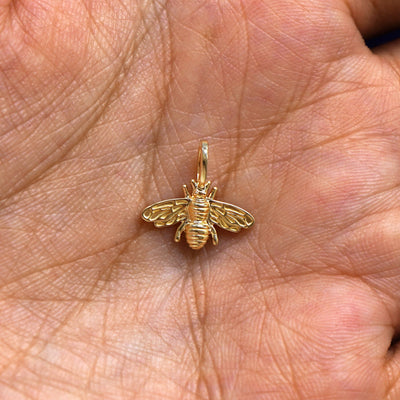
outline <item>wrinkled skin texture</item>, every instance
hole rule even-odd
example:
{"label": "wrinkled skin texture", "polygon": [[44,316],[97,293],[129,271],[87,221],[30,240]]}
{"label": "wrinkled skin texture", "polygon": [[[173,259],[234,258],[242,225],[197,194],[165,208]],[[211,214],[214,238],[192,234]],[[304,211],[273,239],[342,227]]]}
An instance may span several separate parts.
{"label": "wrinkled skin texture", "polygon": [[[361,39],[400,25],[400,2],[392,0],[323,0],[183,1],[84,0],[80,1],[0,0],[0,200],[0,399],[144,399],[393,400],[400,398],[400,362],[395,339],[400,322],[400,44],[394,43],[371,52]],[[198,142],[206,138],[210,144],[209,178],[220,188],[216,198],[249,209],[257,220],[251,230],[234,234],[218,230],[220,244],[196,252],[173,240],[174,228],[156,229],[139,218],[142,209],[153,202],[182,195],[181,185],[194,179]]]}

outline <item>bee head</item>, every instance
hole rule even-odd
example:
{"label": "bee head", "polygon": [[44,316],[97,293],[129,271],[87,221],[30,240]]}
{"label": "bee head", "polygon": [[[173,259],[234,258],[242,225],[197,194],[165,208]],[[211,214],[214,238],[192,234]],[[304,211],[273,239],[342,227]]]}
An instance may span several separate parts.
{"label": "bee head", "polygon": [[203,195],[207,195],[208,190],[210,186],[210,181],[208,181],[205,185],[201,186],[200,183],[192,179],[191,183],[192,183],[193,190],[193,194]]}

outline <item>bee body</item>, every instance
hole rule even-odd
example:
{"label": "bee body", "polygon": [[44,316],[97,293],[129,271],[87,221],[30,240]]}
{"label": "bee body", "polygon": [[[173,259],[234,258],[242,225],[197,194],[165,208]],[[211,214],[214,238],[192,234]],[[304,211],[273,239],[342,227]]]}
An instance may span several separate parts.
{"label": "bee body", "polygon": [[194,194],[190,199],[190,201],[187,207],[188,218],[185,227],[185,233],[186,239],[189,245],[193,249],[199,249],[203,247],[207,241],[210,233],[210,229],[208,219],[210,208],[209,200],[205,196],[199,195]]}

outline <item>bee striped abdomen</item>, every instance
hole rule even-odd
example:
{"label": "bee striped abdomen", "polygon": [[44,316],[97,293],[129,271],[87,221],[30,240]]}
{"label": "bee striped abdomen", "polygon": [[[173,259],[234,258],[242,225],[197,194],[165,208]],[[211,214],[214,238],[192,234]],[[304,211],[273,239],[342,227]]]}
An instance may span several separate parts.
{"label": "bee striped abdomen", "polygon": [[209,229],[207,223],[189,223],[186,227],[186,238],[189,245],[192,249],[199,249],[203,247],[207,241],[209,234]]}
{"label": "bee striped abdomen", "polygon": [[208,200],[204,197],[197,196],[193,199],[192,199],[188,206],[188,222],[185,229],[186,239],[189,245],[193,249],[199,249],[203,247],[207,241],[209,236],[210,230],[208,223],[209,208],[209,204]]}

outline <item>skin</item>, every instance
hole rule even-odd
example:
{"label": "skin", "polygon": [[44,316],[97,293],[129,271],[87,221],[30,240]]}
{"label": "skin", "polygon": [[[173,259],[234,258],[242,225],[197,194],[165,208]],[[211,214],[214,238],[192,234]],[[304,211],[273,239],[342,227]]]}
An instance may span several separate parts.
{"label": "skin", "polygon": [[[393,0],[223,0],[178,1],[86,0],[78,1],[0,0],[0,399],[108,399],[149,399],[394,400],[400,397],[400,359],[395,337],[400,325],[400,42],[370,51],[362,39],[400,25],[400,2]],[[182,240],[178,244],[173,241],[176,226],[159,230],[141,220],[141,209],[155,201],[182,196],[182,185],[194,178],[199,140],[209,140],[209,177],[219,189],[216,198],[243,207],[256,217],[252,229],[235,234],[218,230],[219,246],[209,243],[196,253]]]}

